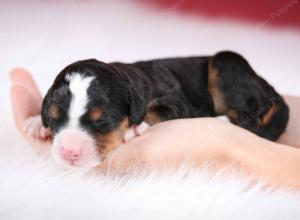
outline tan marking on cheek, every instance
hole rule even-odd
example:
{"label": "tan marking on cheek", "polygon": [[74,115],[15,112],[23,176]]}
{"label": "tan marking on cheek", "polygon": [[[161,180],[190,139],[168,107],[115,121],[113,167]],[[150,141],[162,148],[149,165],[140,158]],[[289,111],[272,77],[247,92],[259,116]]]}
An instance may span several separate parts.
{"label": "tan marking on cheek", "polygon": [[150,112],[149,110],[145,116],[145,119],[144,120],[147,124],[152,125],[156,124],[160,122],[161,122],[161,120],[158,115],[154,112],[150,110]]}
{"label": "tan marking on cheek", "polygon": [[219,89],[219,74],[217,69],[213,67],[211,61],[210,61],[208,69],[208,90],[213,98],[214,108],[217,113],[225,113],[227,108],[225,104],[223,95]]}
{"label": "tan marking on cheek", "polygon": [[99,120],[101,117],[103,113],[101,109],[98,107],[93,107],[89,112],[89,116],[91,120],[95,122]]}
{"label": "tan marking on cheek", "polygon": [[48,112],[50,117],[56,120],[60,118],[60,109],[56,104],[52,104],[49,108]]}
{"label": "tan marking on cheek", "polygon": [[278,110],[278,106],[275,104],[272,105],[272,106],[264,116],[262,119],[262,124],[264,125],[268,125],[272,119],[274,115]]}
{"label": "tan marking on cheek", "polygon": [[114,130],[107,134],[103,135],[97,135],[96,139],[98,152],[101,156],[105,157],[120,145],[124,143],[124,138],[125,134],[129,127],[129,119],[126,117],[120,124],[118,128]]}

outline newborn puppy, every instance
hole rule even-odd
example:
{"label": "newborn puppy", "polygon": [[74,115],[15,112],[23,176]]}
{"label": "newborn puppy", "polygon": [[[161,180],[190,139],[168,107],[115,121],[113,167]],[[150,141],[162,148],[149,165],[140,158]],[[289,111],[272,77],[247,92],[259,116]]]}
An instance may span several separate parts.
{"label": "newborn puppy", "polygon": [[99,165],[104,158],[120,145],[135,136],[143,132],[148,126],[162,121],[179,118],[210,117],[226,115],[231,122],[270,140],[276,140],[285,129],[288,120],[289,112],[288,108],[281,96],[264,80],[257,75],[244,58],[234,52],[221,52],[213,56],[163,59],[139,62],[131,64],[117,63],[106,64],[94,59],[79,61],[68,66],[60,72],[44,99],[41,113],[42,121],[35,119],[30,121],[26,126],[26,130],[32,135],[44,137],[51,131],[53,137],[52,152],[54,158],[59,162],[65,165],[90,168]]}

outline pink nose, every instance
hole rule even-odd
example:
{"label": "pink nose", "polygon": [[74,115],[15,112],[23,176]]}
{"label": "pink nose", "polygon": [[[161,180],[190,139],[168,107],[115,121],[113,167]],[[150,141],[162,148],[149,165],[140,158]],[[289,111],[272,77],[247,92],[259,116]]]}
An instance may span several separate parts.
{"label": "pink nose", "polygon": [[63,158],[69,161],[75,161],[79,159],[81,155],[81,150],[79,149],[69,149],[61,148],[61,154]]}

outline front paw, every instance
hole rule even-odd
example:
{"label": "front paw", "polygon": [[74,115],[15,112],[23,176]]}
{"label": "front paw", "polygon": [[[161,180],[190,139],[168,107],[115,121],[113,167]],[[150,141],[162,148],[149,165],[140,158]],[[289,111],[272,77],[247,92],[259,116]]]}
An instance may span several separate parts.
{"label": "front paw", "polygon": [[146,122],[143,122],[139,125],[134,125],[130,127],[127,131],[124,136],[124,142],[126,143],[133,138],[142,134],[149,126]]}
{"label": "front paw", "polygon": [[225,122],[230,122],[230,119],[225,115],[223,115],[221,116],[214,117],[217,119]]}
{"label": "front paw", "polygon": [[50,130],[51,129],[45,128],[43,127],[40,115],[36,116],[30,117],[24,121],[23,132],[28,135],[35,139],[39,139],[43,140],[51,138],[52,134]]}

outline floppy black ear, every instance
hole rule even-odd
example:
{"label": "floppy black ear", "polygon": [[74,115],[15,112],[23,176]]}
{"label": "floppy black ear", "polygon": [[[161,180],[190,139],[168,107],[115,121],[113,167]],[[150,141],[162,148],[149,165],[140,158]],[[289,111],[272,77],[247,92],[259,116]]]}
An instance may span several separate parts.
{"label": "floppy black ear", "polygon": [[45,97],[44,97],[41,108],[41,115],[42,123],[45,128],[48,128],[49,125],[48,124],[49,119],[48,110],[49,106],[51,101],[49,97],[50,95],[48,94],[52,91],[49,90]]}
{"label": "floppy black ear", "polygon": [[138,90],[132,87],[129,90],[130,114],[129,121],[130,119],[130,124],[135,124],[137,125],[143,122],[146,112],[148,102],[147,104],[147,101],[148,99],[146,95],[141,93],[143,92]]}

